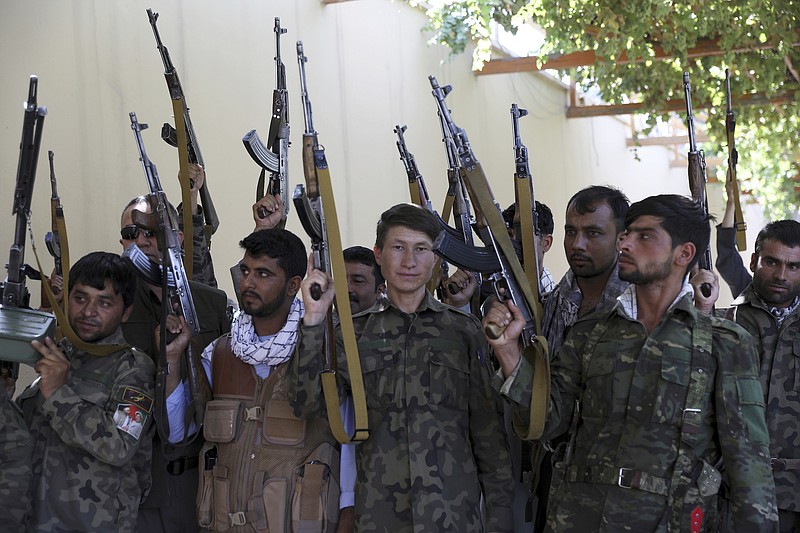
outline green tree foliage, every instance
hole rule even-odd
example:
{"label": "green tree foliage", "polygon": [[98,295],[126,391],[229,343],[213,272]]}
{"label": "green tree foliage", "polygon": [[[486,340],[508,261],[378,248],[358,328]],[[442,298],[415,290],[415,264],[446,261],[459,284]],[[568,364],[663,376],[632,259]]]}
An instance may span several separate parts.
{"label": "green tree foliage", "polygon": [[[799,168],[800,108],[796,99],[800,61],[800,0],[548,0],[514,1],[492,0],[436,0],[426,5],[434,41],[447,45],[453,54],[463,53],[470,42],[474,43],[474,66],[479,69],[491,56],[490,27],[492,20],[513,33],[519,25],[531,21],[546,29],[546,40],[540,56],[594,50],[598,59],[593,65],[575,68],[566,73],[584,88],[597,85],[606,103],[643,102],[651,125],[666,115],[665,102],[683,98],[682,71],[691,74],[694,109],[708,108],[707,131],[711,140],[700,147],[710,156],[727,154],[724,125],[725,113],[725,68],[730,69],[733,95],[759,94],[768,99],[788,94],[779,104],[733,105],[737,118],[736,140],[740,156],[738,171],[742,189],[751,191],[772,220],[797,215],[800,198],[794,187]],[[690,53],[695,48],[711,43],[709,56]],[[657,59],[657,50],[664,50],[670,58]],[[725,179],[725,164],[718,169],[720,179]],[[634,61],[618,61],[622,56]]]}

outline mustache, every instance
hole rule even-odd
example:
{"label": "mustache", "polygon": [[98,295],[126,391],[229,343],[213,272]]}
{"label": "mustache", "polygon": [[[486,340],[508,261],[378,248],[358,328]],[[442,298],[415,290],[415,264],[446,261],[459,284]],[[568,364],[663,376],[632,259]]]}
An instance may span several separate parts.
{"label": "mustache", "polygon": [[259,294],[254,291],[248,290],[243,292],[242,292],[241,296],[243,297],[248,296],[261,300],[261,298]]}
{"label": "mustache", "polygon": [[79,318],[75,321],[80,324],[91,325],[89,326],[97,327],[101,325],[100,321],[98,320],[86,318]]}
{"label": "mustache", "polygon": [[577,252],[572,254],[569,258],[570,260],[581,259],[587,261],[592,261],[592,258],[586,255]]}
{"label": "mustache", "polygon": [[633,256],[628,253],[624,252],[620,252],[619,254],[619,258],[621,259],[623,258],[627,260],[627,261],[634,262],[633,260]]}

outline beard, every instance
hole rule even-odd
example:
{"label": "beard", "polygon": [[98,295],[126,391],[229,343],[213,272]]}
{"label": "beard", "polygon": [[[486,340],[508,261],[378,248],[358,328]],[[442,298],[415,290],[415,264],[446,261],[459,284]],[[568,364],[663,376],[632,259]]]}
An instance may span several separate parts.
{"label": "beard", "polygon": [[[618,273],[620,280],[629,282],[635,285],[647,285],[667,278],[672,273],[672,259],[670,258],[662,263],[654,265],[646,271],[638,269],[631,271],[626,271],[621,268]],[[627,259],[631,259],[629,256]]]}
{"label": "beard", "polygon": [[[778,282],[769,283],[760,278],[758,275],[755,275],[752,282],[755,292],[763,301],[769,305],[777,307],[787,307],[792,304],[800,293],[800,287],[787,282],[782,283]],[[776,285],[786,289],[786,292],[777,292],[769,285]]]}
{"label": "beard", "polygon": [[[242,309],[249,315],[256,318],[260,318],[269,317],[284,306],[287,296],[285,287],[280,293],[270,300],[265,301],[260,294],[253,291],[245,291],[242,295]],[[246,301],[246,297],[250,297],[250,301]]]}

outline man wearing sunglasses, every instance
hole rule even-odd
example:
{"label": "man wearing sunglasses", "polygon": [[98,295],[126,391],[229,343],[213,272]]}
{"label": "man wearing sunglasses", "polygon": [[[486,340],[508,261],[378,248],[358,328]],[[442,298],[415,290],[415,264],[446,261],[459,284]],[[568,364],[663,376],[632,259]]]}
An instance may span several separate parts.
{"label": "man wearing sunglasses", "polygon": [[[181,449],[171,448],[165,452],[161,441],[167,437],[156,434],[153,443],[152,474],[152,488],[148,497],[140,508],[137,526],[137,531],[149,533],[176,531],[198,531],[195,502],[198,483],[198,454],[204,440],[200,438]],[[155,334],[163,319],[163,305],[161,301],[161,286],[151,284],[140,277],[138,282],[131,314],[127,321],[121,325],[126,341],[150,354],[158,354],[161,348]],[[189,287],[194,301],[200,329],[196,344],[201,349],[217,338],[231,331],[227,313],[227,297],[223,291],[195,281],[189,281]],[[120,243],[127,250],[133,243],[152,261],[162,263],[156,233],[134,225],[132,214],[134,210],[150,213],[151,209],[145,196],[140,196],[130,201],[122,213]],[[167,328],[173,333],[180,333],[180,323],[175,315],[168,315]],[[173,205],[167,207],[177,216]],[[183,242],[183,233],[179,232],[179,239]]]}

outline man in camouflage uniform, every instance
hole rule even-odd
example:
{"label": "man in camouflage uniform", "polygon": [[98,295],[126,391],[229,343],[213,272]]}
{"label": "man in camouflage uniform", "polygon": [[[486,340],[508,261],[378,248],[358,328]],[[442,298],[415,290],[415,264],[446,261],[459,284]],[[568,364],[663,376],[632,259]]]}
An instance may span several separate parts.
{"label": "man in camouflage uniform", "polygon": [[[70,270],[68,301],[68,322],[78,338],[73,341],[64,339],[57,345],[48,337],[43,344],[33,340],[32,345],[42,356],[34,367],[40,376],[20,397],[19,401],[33,438],[33,509],[29,529],[37,531],[133,532],[136,523],[138,507],[150,485],[149,460],[151,452],[154,367],[149,356],[125,344],[120,327],[122,320],[130,313],[136,281],[135,274],[128,263],[115,254],[94,252],[79,260]],[[138,435],[131,434],[113,420],[121,404],[143,416],[144,430]],[[113,351],[109,356],[92,354],[110,346]]]}
{"label": "man in camouflage uniform", "polygon": [[[180,449],[170,448],[166,453],[162,443],[167,441],[167,435],[154,434],[152,466],[153,489],[140,510],[137,531],[142,533],[183,532],[200,530],[196,518],[196,496],[199,479],[198,454],[203,443],[201,438],[197,438],[189,445]],[[164,310],[161,300],[161,286],[155,286],[140,278],[137,283],[132,310],[121,327],[126,341],[153,356],[155,361],[161,347],[155,333],[163,319]],[[227,298],[223,291],[196,281],[189,281],[189,288],[193,298],[200,328],[200,332],[192,345],[198,352],[218,337],[230,331],[230,324],[227,313]],[[147,213],[152,212],[145,196],[139,196],[130,201],[122,212],[120,244],[126,249],[134,243],[151,261],[161,263],[161,254],[155,234],[134,225],[132,213],[134,209]],[[167,318],[167,325],[171,332],[176,332],[178,327],[177,317],[171,314]],[[199,249],[195,246],[195,258]]]}
{"label": "man in camouflage uniform", "polygon": [[767,225],[758,235],[750,265],[754,279],[733,303],[728,316],[742,326],[754,337],[760,356],[760,379],[766,406],[766,419],[770,437],[770,453],[775,485],[781,531],[800,531],[800,400],[796,392],[800,389],[800,349],[797,344],[800,337],[800,223],[792,220],[781,220]]}
{"label": "man in camouflage uniform", "polygon": [[0,378],[0,523],[11,529],[22,530],[31,508],[31,498],[30,494],[32,470],[31,465],[32,439],[18,406],[12,402],[7,392],[5,378]]}
{"label": "man in camouflage uniform", "polygon": [[[576,322],[553,363],[545,437],[553,437],[569,430],[572,436],[554,477],[547,528],[560,531],[715,531],[718,525],[717,496],[722,481],[718,468],[723,462],[735,531],[776,531],[777,516],[756,350],[752,337],[733,322],[708,316],[695,308],[686,274],[710,239],[709,219],[699,205],[679,195],[660,195],[633,204],[627,215],[625,233],[620,241],[619,276],[632,284],[609,311],[596,313]],[[520,356],[518,337],[525,322],[516,306],[495,303],[483,322],[507,328],[498,340],[490,341],[501,365],[495,384],[515,408],[516,423],[523,427],[528,423],[533,367]]]}
{"label": "man in camouflage uniform", "polygon": [[[356,489],[356,531],[412,532],[512,532],[511,501],[511,473],[508,446],[501,424],[496,394],[491,390],[486,344],[476,318],[439,302],[425,289],[436,262],[431,246],[440,229],[432,214],[417,206],[402,203],[381,214],[374,253],[387,284],[387,298],[354,318],[367,402],[370,434],[367,440],[356,445],[357,476]],[[308,414],[322,412],[319,376],[326,315],[334,296],[332,279],[311,266],[301,288],[306,296],[315,282],[323,289],[319,301],[305,297],[306,309],[293,362],[298,382],[295,408]],[[340,396],[349,392],[349,379],[339,330],[339,360]],[[480,494],[486,501],[486,528],[481,525]]]}

